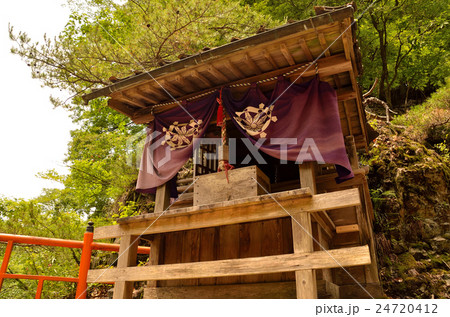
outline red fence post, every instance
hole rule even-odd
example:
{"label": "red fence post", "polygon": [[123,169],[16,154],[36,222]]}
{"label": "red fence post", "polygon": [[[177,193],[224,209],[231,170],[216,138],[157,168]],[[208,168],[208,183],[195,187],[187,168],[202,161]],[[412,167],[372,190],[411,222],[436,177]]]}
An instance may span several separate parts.
{"label": "red fence post", "polygon": [[10,241],[7,242],[7,245],[0,269],[0,291],[1,291],[3,280],[4,279],[3,276],[7,271],[7,269],[12,251],[14,242],[10,240]]}
{"label": "red fence post", "polygon": [[41,299],[41,296],[43,287],[44,279],[42,278],[43,279],[39,279],[38,282],[37,290],[36,292],[35,299]]}
{"label": "red fence post", "polygon": [[87,290],[87,280],[88,270],[90,269],[91,253],[92,248],[93,236],[94,226],[93,228],[94,222],[89,222],[84,235],[82,252],[80,262],[77,290],[75,299],[85,299]]}

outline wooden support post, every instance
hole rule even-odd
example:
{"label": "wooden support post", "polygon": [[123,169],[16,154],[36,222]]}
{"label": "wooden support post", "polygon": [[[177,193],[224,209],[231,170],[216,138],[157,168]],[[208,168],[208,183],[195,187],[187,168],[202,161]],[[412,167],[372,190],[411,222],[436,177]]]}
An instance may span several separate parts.
{"label": "wooden support post", "polygon": [[163,212],[169,207],[170,203],[170,191],[168,187],[167,183],[157,187],[155,199],[155,203],[154,212],[156,213]]}
{"label": "wooden support post", "polygon": [[[159,257],[161,245],[161,234],[157,234],[153,236],[153,240],[151,242],[151,246],[148,265],[158,265],[159,263]],[[147,283],[147,287],[157,287],[157,282],[156,280],[154,281],[148,281]]]}
{"label": "wooden support post", "polygon": [[[292,223],[293,243],[294,253],[308,253],[314,251],[313,247],[311,214],[306,212],[299,214],[292,219]],[[302,270],[295,272],[296,280],[296,286],[297,298],[310,299],[317,298],[317,292],[316,275],[314,270]],[[316,193],[315,170],[315,162],[306,162],[300,165],[299,164],[300,179],[301,187],[309,187],[314,195]]]}
{"label": "wooden support post", "polygon": [[350,163],[353,170],[355,170],[359,168],[359,164],[358,157],[356,149],[355,140],[353,135],[350,135],[345,137],[345,144]]}
{"label": "wooden support post", "polygon": [[[318,237],[319,244],[321,245],[319,251],[323,251],[322,246],[325,250],[329,250],[329,244],[327,235],[325,233],[322,228],[319,228]],[[326,281],[331,283],[333,282],[331,269],[322,269],[322,279]]]}
{"label": "wooden support post", "polygon": [[[120,243],[118,263],[117,264],[117,268],[125,268],[137,265],[136,264],[137,253],[138,243],[138,236],[130,235],[122,236]],[[114,290],[113,299],[131,299],[133,291],[133,282],[119,281],[115,283]]]}
{"label": "wooden support post", "polygon": [[299,166],[300,180],[300,184],[302,188],[308,187],[310,188],[313,195],[317,194],[315,172],[316,163],[314,162],[305,162]]}
{"label": "wooden support post", "polygon": [[365,266],[365,273],[366,283],[380,283],[378,272],[377,260],[377,256],[375,250],[376,249],[374,237],[372,227],[371,225],[368,226],[369,242],[369,247],[371,258],[371,262],[370,264]]}
{"label": "wooden support post", "polygon": [[[157,187],[155,198],[155,202],[154,213],[161,213],[165,211],[169,207],[170,203],[170,191],[168,187],[167,183]],[[159,256],[161,245],[161,234],[156,234],[153,239],[151,243],[151,247],[149,263],[151,265],[159,265]],[[147,281],[147,287],[157,287],[157,281]]]}

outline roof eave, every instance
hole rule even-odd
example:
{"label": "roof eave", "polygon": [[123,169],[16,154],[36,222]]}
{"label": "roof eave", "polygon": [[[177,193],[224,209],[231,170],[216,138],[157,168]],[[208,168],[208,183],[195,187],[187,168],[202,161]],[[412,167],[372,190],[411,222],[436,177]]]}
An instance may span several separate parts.
{"label": "roof eave", "polygon": [[247,38],[232,42],[205,52],[202,52],[184,59],[177,61],[153,70],[144,72],[140,74],[124,79],[119,82],[104,87],[82,96],[83,99],[86,103],[96,98],[108,96],[114,92],[130,88],[141,83],[168,73],[174,72],[184,68],[197,65],[239,50],[255,45],[276,40],[282,37],[302,31],[313,29],[317,27],[345,19],[353,16],[354,10],[352,6],[348,6],[332,12],[325,13],[308,19],[281,26],[276,28]]}

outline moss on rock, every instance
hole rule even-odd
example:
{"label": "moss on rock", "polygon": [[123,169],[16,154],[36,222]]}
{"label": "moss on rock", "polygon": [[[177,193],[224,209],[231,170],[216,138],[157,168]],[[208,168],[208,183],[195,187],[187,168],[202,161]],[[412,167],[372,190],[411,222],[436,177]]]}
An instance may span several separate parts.
{"label": "moss on rock", "polygon": [[377,242],[377,249],[381,278],[384,290],[390,298],[450,298],[448,288],[449,280],[443,277],[450,277],[449,256],[450,190],[450,163],[433,150],[418,142],[411,140],[406,134],[383,122],[376,122],[379,135],[371,147],[368,156],[363,158],[370,166],[369,183],[375,214],[375,231]]}

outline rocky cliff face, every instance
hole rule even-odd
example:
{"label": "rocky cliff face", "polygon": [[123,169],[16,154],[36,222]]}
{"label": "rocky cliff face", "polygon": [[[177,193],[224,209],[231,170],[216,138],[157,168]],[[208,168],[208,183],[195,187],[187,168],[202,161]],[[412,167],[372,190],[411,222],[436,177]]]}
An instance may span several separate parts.
{"label": "rocky cliff face", "polygon": [[450,165],[448,160],[422,144],[411,140],[384,123],[378,122],[377,129],[380,134],[373,142],[366,163],[370,164],[369,184],[374,207],[376,220],[374,226],[376,237],[380,273],[384,291],[389,298],[450,298]]}

